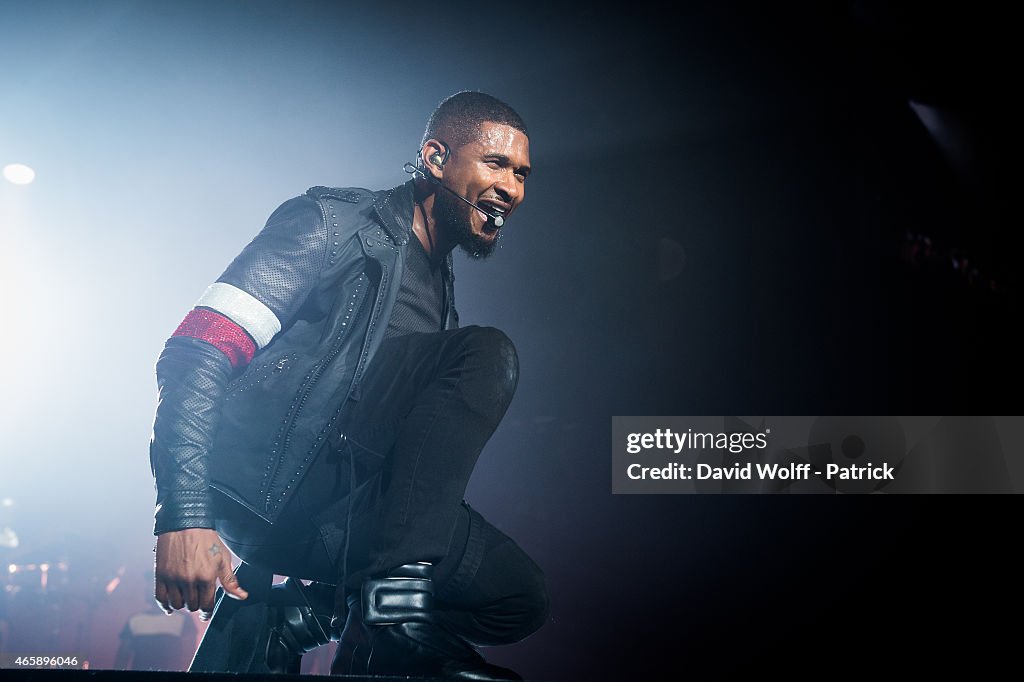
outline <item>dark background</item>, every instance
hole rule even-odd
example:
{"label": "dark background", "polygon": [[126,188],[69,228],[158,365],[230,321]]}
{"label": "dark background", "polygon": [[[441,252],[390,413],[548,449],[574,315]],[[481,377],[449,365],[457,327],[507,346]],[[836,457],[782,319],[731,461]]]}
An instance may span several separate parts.
{"label": "dark background", "polygon": [[[544,381],[525,381],[512,411],[530,437],[503,433],[517,454],[494,478],[513,489],[486,507],[523,509],[520,536],[551,576],[553,623],[499,661],[539,663],[535,676],[607,679],[708,674],[937,673],[961,666],[973,672],[1010,657],[1021,582],[1008,556],[1020,503],[1014,497],[611,497],[607,493],[610,414],[1017,414],[1021,366],[1012,326],[1019,313],[1020,234],[1010,223],[1011,173],[1016,137],[1006,106],[1011,41],[1000,17],[974,5],[809,3],[802,6],[681,8],[643,4],[600,20],[605,32],[587,50],[592,67],[579,80],[601,94],[592,105],[622,125],[621,143],[549,161],[536,177],[535,196],[560,224],[521,257],[521,316],[542,309],[548,333],[520,343],[525,368],[540,366]],[[937,140],[909,104],[910,100],[943,112]],[[930,237],[934,255],[908,257],[908,235]],[[531,424],[524,413],[542,404],[558,421]],[[684,85],[695,60],[702,67],[701,83]],[[966,257],[971,265],[957,272],[951,260]],[[674,246],[686,250],[682,272]],[[699,99],[700,122],[688,119]]]}
{"label": "dark background", "polygon": [[[1010,660],[1021,598],[1019,571],[1009,557],[1019,535],[1016,496],[611,496],[611,415],[1013,414],[1019,410],[1020,363],[1012,327],[1019,315],[1019,233],[1010,223],[1017,130],[1010,124],[1012,24],[1005,15],[979,6],[900,3],[632,4],[625,5],[253,3],[96,4],[91,11],[56,2],[35,11],[4,2],[12,27],[45,55],[48,21],[67,35],[96,29],[110,8],[120,18],[86,53],[101,67],[79,76],[87,84],[124,70],[133,88],[107,124],[64,136],[71,149],[117,137],[150,113],[131,103],[154,83],[177,97],[196,89],[195,74],[225,71],[224,112],[245,89],[259,93],[255,120],[282,134],[256,138],[205,101],[164,121],[164,133],[195,124],[207,153],[224,163],[171,194],[154,191],[153,175],[119,177],[118,192],[152,199],[178,223],[147,235],[162,248],[144,256],[153,277],[136,285],[151,294],[127,301],[146,331],[141,360],[127,367],[152,392],[151,366],[164,336],[277,204],[313,184],[397,184],[431,106],[457,88],[478,88],[510,101],[530,125],[534,171],[522,212],[508,225],[501,250],[487,263],[458,262],[457,300],[463,322],[499,325],[517,343],[522,367],[519,393],[475,473],[466,499],[527,548],[548,575],[553,618],[524,643],[486,654],[535,679],[633,679],[703,674],[931,673]],[[144,480],[145,438],[152,402],[79,411],[83,424],[101,423],[112,412],[130,416],[135,434],[115,447]],[[149,493],[143,489],[117,517],[132,526],[130,544],[110,550],[138,574],[148,561]],[[6,484],[23,497],[22,527],[72,525],[22,472]],[[139,145],[116,158],[129,171],[186,175],[179,160]],[[240,206],[220,246],[197,255],[210,223],[203,204]],[[11,75],[5,91],[61,97],[27,76]],[[76,371],[70,359],[61,380],[69,386],[91,383],[113,370]],[[103,515],[76,536],[94,548],[107,522]],[[274,161],[303,145],[310,161],[277,168]],[[26,113],[0,139],[10,144],[32,126]],[[324,121],[354,109],[362,116],[334,129]],[[111,242],[133,240],[140,233],[107,229]],[[273,71],[297,57],[317,68]],[[156,34],[170,37],[156,54],[145,45]]]}

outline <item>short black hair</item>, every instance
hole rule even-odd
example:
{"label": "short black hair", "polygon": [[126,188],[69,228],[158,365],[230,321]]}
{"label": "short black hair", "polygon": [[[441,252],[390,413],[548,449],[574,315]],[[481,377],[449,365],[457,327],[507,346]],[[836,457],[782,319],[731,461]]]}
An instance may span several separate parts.
{"label": "short black hair", "polygon": [[506,103],[490,95],[476,91],[460,91],[442,100],[428,120],[420,147],[429,139],[434,138],[444,142],[454,149],[475,140],[480,133],[480,125],[484,122],[492,122],[511,126],[528,136],[526,125],[516,111]]}

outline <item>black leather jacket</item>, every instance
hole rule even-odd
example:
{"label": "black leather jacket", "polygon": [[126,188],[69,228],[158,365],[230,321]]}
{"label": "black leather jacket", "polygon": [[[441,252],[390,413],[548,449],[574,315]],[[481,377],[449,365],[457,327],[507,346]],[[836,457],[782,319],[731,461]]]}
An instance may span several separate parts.
{"label": "black leather jacket", "polygon": [[[262,230],[201,299],[190,315],[216,315],[224,324],[240,323],[239,343],[258,347],[248,364],[202,334],[182,328],[168,340],[156,366],[160,394],[150,451],[157,488],[156,533],[194,527],[215,528],[210,489],[218,490],[272,524],[337,423],[347,399],[360,399],[360,382],[384,336],[402,277],[408,245],[412,237],[413,181],[387,191],[317,187],[279,206]],[[449,252],[445,265],[445,328],[459,326],[454,303],[452,258]]]}

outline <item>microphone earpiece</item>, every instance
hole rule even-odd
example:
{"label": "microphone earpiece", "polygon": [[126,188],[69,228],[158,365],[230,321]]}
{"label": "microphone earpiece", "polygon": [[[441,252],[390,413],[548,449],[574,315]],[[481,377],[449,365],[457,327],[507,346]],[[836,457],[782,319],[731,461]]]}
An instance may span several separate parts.
{"label": "microphone earpiece", "polygon": [[444,161],[439,153],[434,153],[430,158],[431,162],[440,169],[444,170],[443,169]]}

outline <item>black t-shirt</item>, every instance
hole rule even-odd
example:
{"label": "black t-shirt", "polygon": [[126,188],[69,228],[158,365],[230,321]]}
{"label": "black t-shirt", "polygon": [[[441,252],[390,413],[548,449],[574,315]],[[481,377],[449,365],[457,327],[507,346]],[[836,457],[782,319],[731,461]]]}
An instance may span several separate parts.
{"label": "black t-shirt", "polygon": [[388,338],[422,332],[438,332],[444,329],[443,313],[444,307],[444,285],[443,266],[441,262],[432,262],[418,238],[413,234],[407,249],[405,268],[389,324],[384,338]]}

